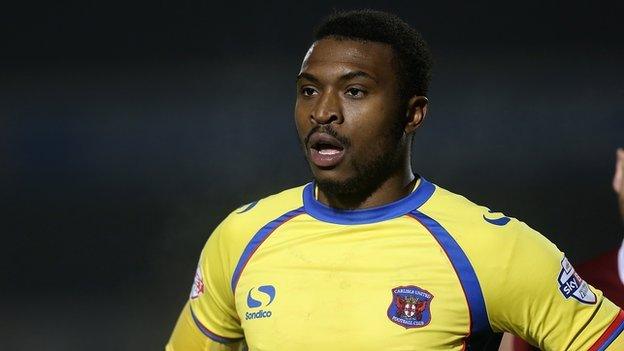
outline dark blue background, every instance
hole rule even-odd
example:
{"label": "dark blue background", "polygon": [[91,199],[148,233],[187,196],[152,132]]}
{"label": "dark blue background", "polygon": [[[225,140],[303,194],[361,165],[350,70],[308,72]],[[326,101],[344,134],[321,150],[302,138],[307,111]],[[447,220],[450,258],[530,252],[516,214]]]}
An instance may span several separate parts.
{"label": "dark blue background", "polygon": [[619,244],[622,230],[611,185],[615,148],[624,144],[624,30],[621,23],[622,3],[572,1],[557,5],[544,2],[512,2],[505,4],[444,1],[398,4],[347,1],[337,5],[329,2],[213,5],[183,2],[120,3],[91,1],[71,5],[26,3],[4,7],[0,13],[0,170],[2,283],[0,293],[0,335],[7,350],[155,350],[163,346],[190,290],[199,251],[212,229],[228,212],[242,204],[308,181],[310,173],[298,149],[292,118],[295,76],[311,38],[311,28],[333,8],[369,7],[394,11],[420,30],[429,42],[437,62],[430,94],[430,113],[414,144],[414,168],[430,180],[490,208],[520,218],[555,242],[576,263]]}

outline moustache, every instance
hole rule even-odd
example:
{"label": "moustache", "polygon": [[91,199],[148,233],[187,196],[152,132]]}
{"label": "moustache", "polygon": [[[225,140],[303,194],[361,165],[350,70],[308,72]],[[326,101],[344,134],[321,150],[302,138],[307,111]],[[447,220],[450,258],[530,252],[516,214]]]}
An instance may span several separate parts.
{"label": "moustache", "polygon": [[304,146],[307,146],[309,144],[309,140],[312,134],[317,133],[322,133],[327,134],[333,137],[339,141],[345,148],[349,147],[351,144],[350,139],[337,133],[330,125],[323,125],[319,126],[316,126],[310,130],[310,131],[307,135],[304,140]]}

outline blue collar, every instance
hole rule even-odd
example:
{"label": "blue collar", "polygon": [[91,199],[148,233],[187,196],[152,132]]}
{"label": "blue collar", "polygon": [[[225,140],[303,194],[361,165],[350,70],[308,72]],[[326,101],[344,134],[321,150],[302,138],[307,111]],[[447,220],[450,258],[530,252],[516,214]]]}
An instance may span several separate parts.
{"label": "blue collar", "polygon": [[394,202],[381,206],[363,209],[349,210],[338,209],[329,207],[316,200],[315,195],[315,184],[312,182],[306,185],[303,191],[303,201],[305,211],[311,216],[321,221],[333,223],[350,225],[355,224],[365,224],[378,222],[394,218],[399,217],[419,207],[429,199],[435,190],[435,186],[422,177],[420,177],[420,181],[416,189],[408,195]]}

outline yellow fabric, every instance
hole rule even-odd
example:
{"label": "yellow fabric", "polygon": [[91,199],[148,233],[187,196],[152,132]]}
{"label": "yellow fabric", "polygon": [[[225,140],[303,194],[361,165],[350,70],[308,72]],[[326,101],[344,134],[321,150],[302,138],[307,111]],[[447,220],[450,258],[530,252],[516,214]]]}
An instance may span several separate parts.
{"label": "yellow fabric", "polygon": [[[332,223],[315,218],[304,208],[279,224],[252,252],[245,250],[256,234],[284,214],[303,207],[302,186],[261,200],[253,206],[244,206],[231,213],[214,231],[203,250],[199,260],[200,291],[195,290],[180,318],[168,346],[176,350],[207,350],[210,338],[235,342],[244,338],[250,350],[464,350],[471,324],[467,298],[448,254],[425,226],[408,214],[379,222],[349,225]],[[595,303],[584,303],[559,291],[558,279],[564,256],[552,243],[520,221],[512,219],[506,225],[495,225],[484,220],[505,217],[436,186],[433,195],[417,210],[439,223],[460,246],[474,269],[484,297],[489,323],[495,332],[508,331],[527,339],[547,350],[586,350],[595,342],[620,311],[597,290],[590,288],[597,298]],[[423,326],[407,327],[391,320],[388,309],[394,302],[393,289],[404,286],[432,294]],[[242,256],[248,258],[233,289],[231,285]],[[621,345],[621,336],[611,345]]]}
{"label": "yellow fabric", "polygon": [[241,342],[224,344],[216,342],[202,334],[193,321],[189,306],[187,302],[177,322],[172,335],[166,347],[166,351],[183,351],[187,350],[216,351],[239,351],[243,349],[243,343]]}
{"label": "yellow fabric", "polygon": [[559,290],[557,279],[562,267],[563,253],[552,243],[522,222],[512,218],[509,223],[503,226],[490,225],[482,218],[501,218],[501,213],[489,213],[487,208],[471,205],[468,200],[438,187],[435,196],[422,206],[420,210],[435,218],[451,233],[469,258],[477,274],[484,295],[491,327],[498,332],[510,332],[517,335],[544,350],[588,350],[619,312],[619,308],[602,296],[602,291],[589,287],[596,294],[596,304],[581,303],[572,297],[566,299]]}
{"label": "yellow fabric", "polygon": [[604,350],[608,351],[619,351],[624,350],[624,332],[621,332],[617,337],[616,339],[612,341],[610,345]]}

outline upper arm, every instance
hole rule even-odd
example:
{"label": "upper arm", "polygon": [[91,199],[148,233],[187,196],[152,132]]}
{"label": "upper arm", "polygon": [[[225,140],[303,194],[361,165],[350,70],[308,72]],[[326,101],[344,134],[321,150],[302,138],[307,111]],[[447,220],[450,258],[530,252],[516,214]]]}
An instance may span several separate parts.
{"label": "upper arm", "polygon": [[184,307],[177,322],[173,332],[166,346],[166,351],[239,351],[243,349],[244,341],[228,343],[223,343],[217,342],[205,336],[196,326],[188,303]]}
{"label": "upper arm", "polygon": [[226,218],[215,230],[208,240],[200,256],[199,262],[189,299],[181,315],[175,328],[168,347],[174,348],[178,345],[188,345],[177,349],[188,350],[230,350],[230,348],[219,348],[219,345],[238,345],[244,336],[236,310],[233,293],[230,286],[231,276],[230,262],[229,258],[230,250],[227,243],[228,227]]}
{"label": "upper arm", "polygon": [[514,220],[506,231],[499,234],[509,236],[499,247],[500,253],[495,253],[495,261],[500,264],[498,271],[500,276],[496,280],[496,286],[489,286],[484,290],[491,325],[495,330],[512,332],[545,350],[589,350],[606,331],[609,335],[617,337],[618,331],[608,329],[615,320],[620,310],[597,290],[585,283],[557,247],[541,235],[522,223]]}

